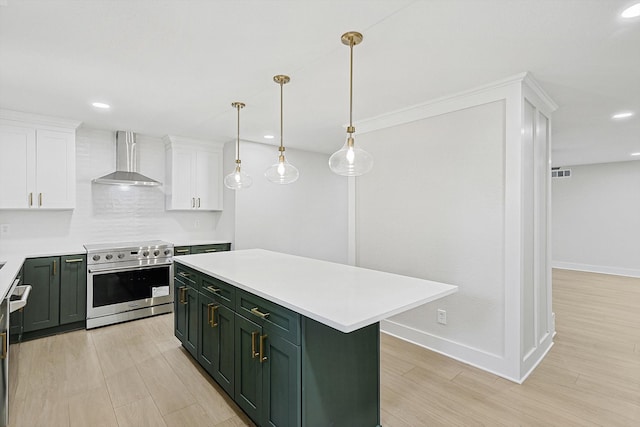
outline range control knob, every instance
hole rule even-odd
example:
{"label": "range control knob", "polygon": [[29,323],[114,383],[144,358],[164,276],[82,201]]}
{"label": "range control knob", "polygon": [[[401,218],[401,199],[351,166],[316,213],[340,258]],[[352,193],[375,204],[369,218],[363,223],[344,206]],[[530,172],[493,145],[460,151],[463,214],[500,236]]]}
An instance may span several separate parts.
{"label": "range control knob", "polygon": [[156,249],[157,250],[154,250],[153,254],[154,256],[158,256],[160,253],[160,251]]}
{"label": "range control knob", "polygon": [[92,259],[95,261],[98,261],[100,259],[100,255],[96,255],[98,254],[94,255],[93,255]]}
{"label": "range control knob", "polygon": [[171,254],[171,249],[165,249],[164,251],[164,255],[168,256],[169,255]]}
{"label": "range control knob", "polygon": [[108,260],[111,260],[113,257],[113,255],[111,254],[107,254],[105,258]]}
{"label": "range control knob", "polygon": [[120,253],[116,256],[120,259],[123,259],[125,255],[123,254],[125,253]]}
{"label": "range control knob", "polygon": [[147,250],[143,251],[142,255],[145,257],[147,257],[149,255],[149,251],[145,251]]}

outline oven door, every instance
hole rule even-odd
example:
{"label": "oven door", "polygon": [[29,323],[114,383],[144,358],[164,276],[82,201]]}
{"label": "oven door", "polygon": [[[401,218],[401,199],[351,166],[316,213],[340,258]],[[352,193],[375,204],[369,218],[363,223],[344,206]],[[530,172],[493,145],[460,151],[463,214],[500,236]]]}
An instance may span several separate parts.
{"label": "oven door", "polygon": [[141,265],[133,267],[109,267],[104,265],[97,268],[89,267],[87,278],[87,319],[110,315],[138,309],[173,303],[173,262],[163,264]]}

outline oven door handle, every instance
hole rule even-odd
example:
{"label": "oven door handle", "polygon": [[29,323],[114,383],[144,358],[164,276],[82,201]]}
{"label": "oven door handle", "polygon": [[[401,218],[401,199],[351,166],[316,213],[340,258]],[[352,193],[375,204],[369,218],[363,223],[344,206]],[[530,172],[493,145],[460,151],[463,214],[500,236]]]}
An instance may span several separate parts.
{"label": "oven door handle", "polygon": [[136,266],[118,267],[114,267],[99,269],[93,269],[89,268],[87,272],[91,274],[96,273],[112,272],[119,271],[125,271],[140,270],[144,269],[161,267],[168,266],[172,265],[172,262],[167,262],[159,264],[141,265]]}

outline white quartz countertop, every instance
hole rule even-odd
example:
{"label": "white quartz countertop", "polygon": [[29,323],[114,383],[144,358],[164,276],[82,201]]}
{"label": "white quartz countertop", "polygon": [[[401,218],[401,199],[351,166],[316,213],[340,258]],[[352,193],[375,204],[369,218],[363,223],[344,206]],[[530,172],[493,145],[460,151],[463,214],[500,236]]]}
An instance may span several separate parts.
{"label": "white quartz countertop", "polygon": [[424,304],[457,292],[458,287],[453,285],[389,273],[258,249],[179,256],[175,261],[290,309],[312,319],[341,331],[347,333]]}

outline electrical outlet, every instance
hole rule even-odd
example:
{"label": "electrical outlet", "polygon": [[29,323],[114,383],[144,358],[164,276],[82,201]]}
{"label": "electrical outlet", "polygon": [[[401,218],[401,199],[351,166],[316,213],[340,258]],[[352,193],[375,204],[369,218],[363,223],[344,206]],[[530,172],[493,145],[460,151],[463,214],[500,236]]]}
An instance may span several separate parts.
{"label": "electrical outlet", "polygon": [[440,324],[446,325],[447,323],[447,314],[446,310],[442,309],[438,309],[437,312],[437,322]]}
{"label": "electrical outlet", "polygon": [[0,224],[0,235],[8,235],[10,232],[10,224]]}

